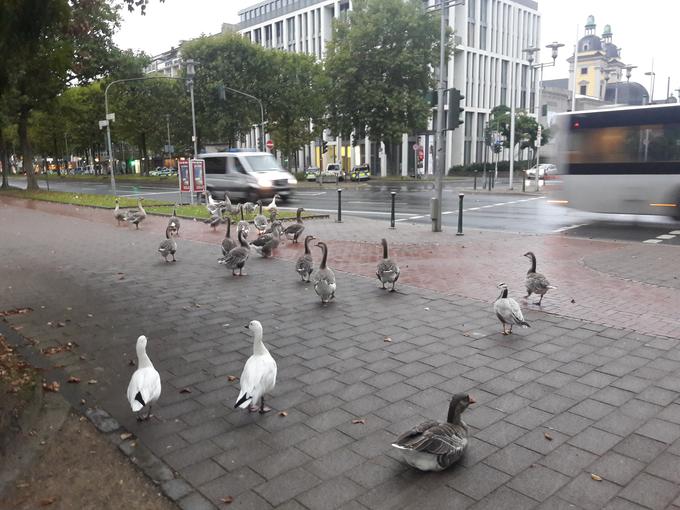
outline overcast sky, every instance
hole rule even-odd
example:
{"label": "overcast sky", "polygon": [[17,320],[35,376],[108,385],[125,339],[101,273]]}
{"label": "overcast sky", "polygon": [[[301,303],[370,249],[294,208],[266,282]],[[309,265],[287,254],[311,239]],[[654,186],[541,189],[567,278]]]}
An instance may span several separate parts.
{"label": "overcast sky", "polygon": [[[665,96],[669,75],[671,92],[680,87],[680,60],[677,55],[678,50],[672,42],[677,33],[680,22],[680,0],[647,0],[643,1],[599,0],[539,0],[539,7],[542,17],[541,46],[555,40],[566,44],[557,60],[557,68],[545,68],[544,79],[566,77],[568,72],[567,57],[572,54],[578,25],[580,37],[584,32],[584,25],[589,14],[594,15],[597,25],[597,34],[601,35],[605,24],[611,24],[613,35],[613,42],[622,48],[622,59],[624,63],[639,66],[633,72],[632,81],[638,81],[650,89],[650,77],[643,74],[652,69],[652,59],[656,78],[654,96],[658,99]],[[136,13],[124,13],[123,25],[116,37],[118,46],[144,51],[153,56],[178,45],[179,41],[201,35],[219,32],[223,22],[238,23],[238,10],[255,4],[258,0],[167,0],[163,3],[152,0],[145,17]],[[549,50],[544,50],[543,61],[549,58]]]}

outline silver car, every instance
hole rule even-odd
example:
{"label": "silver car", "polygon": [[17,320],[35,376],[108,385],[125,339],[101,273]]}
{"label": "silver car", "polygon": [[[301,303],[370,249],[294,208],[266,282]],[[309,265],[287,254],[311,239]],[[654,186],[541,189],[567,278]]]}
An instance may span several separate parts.
{"label": "silver car", "polygon": [[225,152],[200,154],[199,157],[205,161],[206,183],[207,188],[215,198],[222,199],[227,192],[230,198],[252,201],[263,198],[269,198],[278,193],[284,200],[289,199],[297,183],[295,177],[281,167],[279,163],[270,153],[262,152],[245,152],[233,151]]}

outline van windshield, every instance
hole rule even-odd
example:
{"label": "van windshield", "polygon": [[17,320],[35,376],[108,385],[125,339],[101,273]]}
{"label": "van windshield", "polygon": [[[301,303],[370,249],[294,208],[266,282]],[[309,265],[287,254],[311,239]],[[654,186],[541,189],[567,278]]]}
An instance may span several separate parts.
{"label": "van windshield", "polygon": [[248,163],[250,164],[251,169],[255,172],[281,171],[281,167],[279,165],[277,160],[270,154],[265,155],[247,156]]}

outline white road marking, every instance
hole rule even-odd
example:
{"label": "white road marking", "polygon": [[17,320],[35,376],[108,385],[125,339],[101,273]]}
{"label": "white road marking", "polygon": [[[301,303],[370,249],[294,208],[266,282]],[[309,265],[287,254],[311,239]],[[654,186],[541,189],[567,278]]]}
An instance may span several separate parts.
{"label": "white road marking", "polygon": [[554,233],[558,233],[577,228],[582,226],[586,226],[588,224],[577,224],[573,225],[562,227],[552,231]]}
{"label": "white road marking", "polygon": [[672,239],[676,237],[676,235],[664,234],[662,235],[657,236],[657,239],[665,240]]}
{"label": "white road marking", "polygon": [[663,241],[659,239],[649,239],[644,241],[643,242],[643,243],[650,244],[655,244],[660,243]]}
{"label": "white road marking", "polygon": [[680,235],[680,230],[677,230],[669,232],[670,235]]}
{"label": "white road marking", "polygon": [[[390,216],[391,212],[372,211],[350,210],[344,210],[343,208],[342,213],[345,214],[374,215],[381,216]],[[326,213],[337,213],[337,209],[326,209],[310,208],[309,211],[319,212]],[[284,207],[278,207],[278,209],[288,211],[296,211],[298,208]],[[395,213],[395,216],[405,216],[407,220],[411,213]]]}
{"label": "white road marking", "polygon": [[295,194],[297,196],[318,196],[323,195],[327,193],[326,191],[316,192],[312,192],[296,191]]}

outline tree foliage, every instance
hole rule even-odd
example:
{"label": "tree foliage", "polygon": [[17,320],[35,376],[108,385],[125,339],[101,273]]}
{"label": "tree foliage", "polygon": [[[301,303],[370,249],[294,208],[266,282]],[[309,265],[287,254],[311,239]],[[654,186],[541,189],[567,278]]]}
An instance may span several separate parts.
{"label": "tree foliage", "polygon": [[[538,124],[535,118],[530,115],[524,110],[516,110],[515,115],[515,145],[519,144],[520,149],[530,148],[535,151],[536,147],[538,131]],[[509,149],[510,139],[510,128],[511,112],[510,108],[504,105],[499,105],[492,110],[490,116],[490,126],[493,130],[498,129],[503,136],[503,146]],[[544,145],[550,140],[550,130],[542,127],[541,144]]]}
{"label": "tree foliage", "polygon": [[332,131],[347,139],[353,129],[360,139],[367,135],[374,141],[390,143],[400,141],[401,135],[425,127],[430,113],[430,106],[425,98],[433,83],[432,69],[439,60],[439,18],[423,13],[421,0],[356,0],[346,19],[335,22],[333,37],[327,48],[326,70],[330,84],[328,94],[328,123]]}

